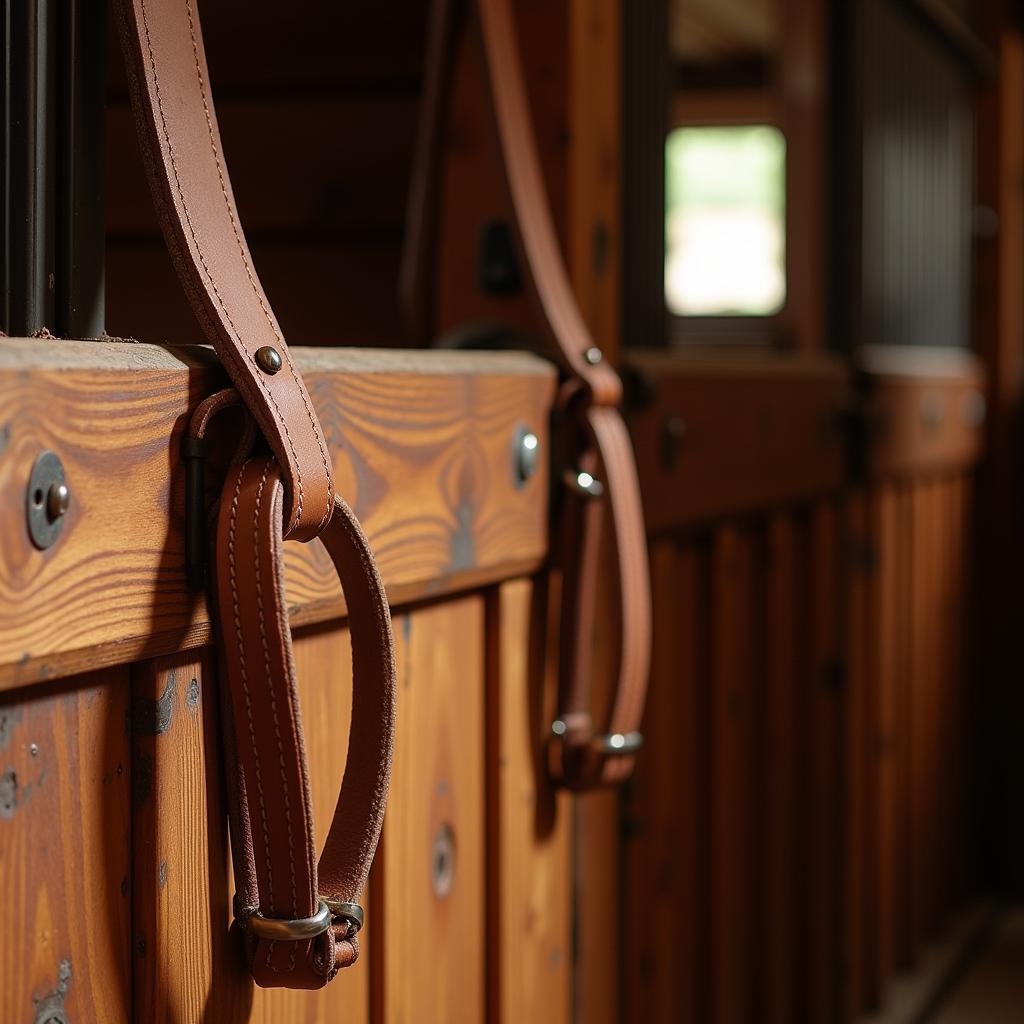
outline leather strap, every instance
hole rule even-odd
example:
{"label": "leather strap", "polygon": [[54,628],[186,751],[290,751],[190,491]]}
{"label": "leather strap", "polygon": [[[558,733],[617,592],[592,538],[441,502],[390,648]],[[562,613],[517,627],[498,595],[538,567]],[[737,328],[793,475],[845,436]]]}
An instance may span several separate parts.
{"label": "leather strap", "polygon": [[246,459],[230,473],[218,514],[216,584],[221,659],[228,687],[229,744],[236,759],[232,830],[236,888],[236,919],[245,931],[249,963],[256,982],[266,987],[319,988],[358,957],[358,944],[352,922],[338,918],[316,938],[285,941],[263,938],[251,926],[252,914],[288,921],[313,917],[321,902],[358,904],[382,827],[390,775],[395,707],[395,669],[388,605],[364,535],[352,511],[336,496],[330,522],[321,537],[342,582],[348,606],[353,668],[353,704],[345,776],[323,852],[317,864],[311,803],[285,597],[282,550],[284,489],[279,467],[272,456]]}
{"label": "leather strap", "polygon": [[[286,490],[286,533],[296,539],[310,539],[322,530],[332,515],[334,491],[331,462],[324,436],[311,402],[257,276],[240,223],[225,163],[210,89],[205,54],[195,0],[119,0],[122,41],[139,138],[160,223],[179,276],[200,323],[280,463]],[[276,371],[272,355],[261,362],[260,352],[272,348],[281,363]]]}
{"label": "leather strap", "polygon": [[[251,413],[273,454],[247,458],[254,432],[248,420],[220,502],[213,553],[215,618],[219,629],[224,705],[223,724],[236,887],[236,928],[243,930],[248,962],[258,985],[316,989],[357,958],[362,911],[357,905],[379,839],[390,776],[395,712],[395,669],[390,617],[383,588],[365,537],[349,507],[335,495],[330,457],[319,421],[255,272],[238,219],[209,90],[207,68],[195,0],[120,0],[120,25],[139,136],[165,238],[192,306],[237,389],[212,396],[198,406],[184,447],[190,483],[201,490],[206,427],[220,410],[240,403]],[[345,776],[323,854],[317,864],[308,778],[284,588],[283,539],[307,540],[320,536],[339,575],[347,599],[353,664],[353,709]]]}
{"label": "leather strap", "polygon": [[[473,0],[472,30],[480,48],[508,195],[528,285],[547,337],[546,352],[559,363],[564,375],[562,463],[571,483],[578,483],[580,471],[603,482],[603,499],[595,499],[571,485],[562,503],[558,550],[563,576],[562,632],[559,680],[559,713],[552,745],[552,773],[557,781],[574,790],[621,781],[631,773],[646,696],[651,640],[650,586],[645,532],[634,453],[620,413],[621,381],[595,344],[576,301],[551,217],[533,129],[510,0]],[[434,0],[425,97],[409,212],[410,226],[402,274],[404,300],[417,334],[424,335],[429,306],[431,246],[434,239],[443,139],[457,36],[461,24],[458,0]],[[617,599],[621,644],[615,694],[606,730],[596,730],[591,713],[594,604],[600,570],[602,505],[610,511],[611,539],[619,581]]]}

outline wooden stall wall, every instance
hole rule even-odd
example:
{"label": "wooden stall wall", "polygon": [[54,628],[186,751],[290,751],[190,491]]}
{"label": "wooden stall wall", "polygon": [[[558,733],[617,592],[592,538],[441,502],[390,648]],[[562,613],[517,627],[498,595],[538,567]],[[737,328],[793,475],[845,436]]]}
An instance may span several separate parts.
{"label": "wooden stall wall", "polygon": [[629,360],[647,381],[651,402],[632,416],[651,530],[656,619],[655,656],[646,726],[647,746],[624,804],[625,891],[628,907],[623,1018],[638,1021],[851,1021],[881,1004],[894,971],[909,966],[970,894],[965,857],[968,716],[965,672],[971,470],[979,454],[983,385],[977,365],[959,353],[906,358],[867,352],[861,374],[867,394],[858,400],[844,363],[821,358],[633,354]]}
{"label": "wooden stall wall", "polygon": [[[422,94],[430,0],[406,0],[385,4],[327,3],[255,6],[235,1],[203,5],[202,22],[217,113],[242,224],[260,276],[287,338],[303,345],[408,346],[399,297],[399,273],[415,141]],[[118,40],[111,34],[107,130],[107,331],[148,341],[186,343],[200,338],[159,234],[135,137]],[[523,0],[515,5],[524,46],[528,87],[532,95],[549,194],[562,228],[568,215],[570,173],[602,193],[607,175],[579,175],[579,165],[609,164],[611,152],[585,130],[570,141],[566,118],[572,68],[582,66],[591,26],[584,22],[584,4],[577,3],[570,35],[570,4]],[[471,288],[476,279],[475,259],[461,267],[460,285]],[[593,205],[588,192],[578,192],[573,206],[577,218]],[[587,296],[590,303],[607,302],[613,287]],[[614,249],[607,245],[607,274],[614,274]],[[590,106],[597,124],[611,107]]]}
{"label": "wooden stall wall", "polygon": [[[541,469],[524,482],[516,475],[514,439],[521,428],[533,430],[545,452],[555,374],[529,354],[371,353],[294,349],[330,444],[339,482],[366,528],[393,605],[400,690],[393,787],[380,850],[371,878],[360,962],[327,989],[312,993],[255,989],[230,933],[231,888],[213,650],[205,603],[184,589],[183,486],[177,444],[190,407],[222,381],[221,372],[202,352],[117,344],[4,338],[0,351],[0,401],[7,425],[0,455],[0,516],[5,536],[0,577],[0,926],[7,937],[0,960],[0,1018],[89,1021],[462,1021],[569,1020],[571,971],[569,814],[544,781],[539,740],[549,719],[546,637],[547,476]],[[316,821],[322,834],[339,790],[350,712],[350,665],[342,596],[317,546],[287,546],[287,583]],[[33,549],[24,526],[26,480],[35,455],[46,447],[62,456],[73,500],[59,540],[47,551]]]}

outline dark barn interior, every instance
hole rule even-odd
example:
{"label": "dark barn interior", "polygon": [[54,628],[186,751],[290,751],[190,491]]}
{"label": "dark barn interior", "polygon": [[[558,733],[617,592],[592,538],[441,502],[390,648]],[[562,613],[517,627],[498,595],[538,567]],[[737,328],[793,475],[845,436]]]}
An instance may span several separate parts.
{"label": "dark barn interior", "polygon": [[[1024,6],[1016,0],[418,0],[267,5],[225,0],[5,0],[0,358],[0,1021],[712,1022],[716,1024],[999,1024],[1024,1021],[1024,492]],[[186,587],[191,527],[181,440],[198,402],[226,382],[209,352],[210,331],[171,254],[149,183],[122,45],[147,3],[201,15],[213,109],[223,142],[222,190],[234,227],[307,383],[343,494],[363,524],[392,610],[398,702],[391,794],[365,900],[369,922],[357,964],[319,992],[254,987],[231,923],[227,817],[236,831],[214,606]],[[566,677],[586,677],[595,722],[617,720],[636,611],[615,496],[589,570],[594,608],[572,603],[578,525],[567,527],[566,473],[601,497],[608,456],[572,461],[581,374],[561,339],[569,335],[585,363],[617,370],[642,503],[652,625],[642,748],[615,778],[572,782],[561,763]],[[318,837],[334,806],[355,700],[346,638],[357,627],[320,546],[287,546],[282,569]],[[69,490],[44,546],[31,530],[38,453],[56,452]],[[208,468],[207,499],[219,494],[232,452],[218,440]]]}

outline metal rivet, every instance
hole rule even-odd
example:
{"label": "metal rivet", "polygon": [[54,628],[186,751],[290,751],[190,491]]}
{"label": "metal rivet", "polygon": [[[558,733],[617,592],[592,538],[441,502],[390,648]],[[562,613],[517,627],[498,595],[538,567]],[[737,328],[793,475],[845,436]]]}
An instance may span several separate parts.
{"label": "metal rivet", "polygon": [[514,448],[515,477],[517,486],[522,487],[532,478],[536,471],[539,461],[539,440],[536,434],[524,427],[520,427],[516,430]]}
{"label": "metal rivet", "polygon": [[255,352],[255,357],[258,364],[266,373],[272,375],[277,373],[281,369],[283,364],[281,356],[277,350],[271,346],[263,346]]}
{"label": "metal rivet", "polygon": [[598,364],[603,360],[603,355],[600,349],[594,346],[587,349],[584,353],[584,359],[588,364],[593,366]]}
{"label": "metal rivet", "polygon": [[55,520],[67,513],[70,502],[70,492],[65,482],[59,482],[51,485],[47,495],[47,512],[50,518]]}
{"label": "metal rivet", "polygon": [[34,545],[41,550],[49,548],[60,535],[70,502],[70,492],[66,482],[64,468],[58,456],[52,450],[39,453],[33,465],[26,490],[26,511],[29,533]]}

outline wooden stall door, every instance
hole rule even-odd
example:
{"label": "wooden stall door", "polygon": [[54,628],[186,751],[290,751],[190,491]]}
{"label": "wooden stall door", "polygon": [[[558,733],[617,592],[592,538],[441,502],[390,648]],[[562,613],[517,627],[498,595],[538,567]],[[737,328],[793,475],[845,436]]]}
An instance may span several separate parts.
{"label": "wooden stall door", "polygon": [[[313,993],[254,989],[233,936],[215,650],[204,600],[185,589],[183,473],[178,450],[190,409],[221,382],[222,373],[206,350],[109,343],[0,339],[0,568],[0,1020],[50,1022],[393,1022],[568,1021],[571,961],[568,808],[544,783],[540,746],[549,684],[545,644],[548,480],[543,464],[525,476],[517,462],[517,438],[527,429],[547,452],[554,371],[530,355],[294,350],[331,447],[339,487],[364,523],[392,602],[399,671],[399,714],[392,793],[366,902],[368,920],[359,961],[327,988]],[[320,545],[287,545],[287,584],[316,820],[323,837],[343,770],[352,701],[344,600]],[[61,458],[72,497],[59,538],[45,551],[32,546],[26,524],[29,473],[44,449]]]}
{"label": "wooden stall door", "polygon": [[632,416],[651,538],[656,628],[644,756],[623,801],[621,830],[628,918],[618,1004],[625,1020],[833,1024],[883,1006],[889,983],[962,908],[970,894],[965,851],[968,788],[966,658],[972,472],[981,454],[984,380],[978,360],[963,351],[864,348],[854,373],[844,360],[826,356],[641,353],[629,357],[645,400]]}

